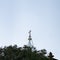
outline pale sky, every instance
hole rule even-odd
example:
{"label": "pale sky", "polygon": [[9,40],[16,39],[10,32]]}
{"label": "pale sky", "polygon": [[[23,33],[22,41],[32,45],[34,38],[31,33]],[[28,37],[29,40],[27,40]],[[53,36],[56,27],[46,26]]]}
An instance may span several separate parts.
{"label": "pale sky", "polygon": [[48,52],[52,51],[56,58],[59,59],[60,59],[60,46],[59,48],[60,44],[60,0],[0,0],[0,47],[12,45],[17,44],[19,46],[27,45],[28,43],[28,31],[31,30],[32,30],[32,35],[33,43],[35,44],[33,44],[37,49],[38,50],[44,49],[45,48]]}

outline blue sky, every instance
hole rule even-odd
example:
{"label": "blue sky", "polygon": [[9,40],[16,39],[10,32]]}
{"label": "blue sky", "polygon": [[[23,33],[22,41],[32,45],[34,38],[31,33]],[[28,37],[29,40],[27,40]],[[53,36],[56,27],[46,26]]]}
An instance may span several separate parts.
{"label": "blue sky", "polygon": [[59,59],[60,59],[60,47],[59,49],[60,41],[60,0],[0,0],[0,46],[7,46],[17,44],[18,46],[22,46],[26,44],[28,44],[28,31],[31,30],[32,30],[32,37],[34,45],[39,51],[39,49],[43,49],[45,48],[48,52],[52,51],[56,58]]}

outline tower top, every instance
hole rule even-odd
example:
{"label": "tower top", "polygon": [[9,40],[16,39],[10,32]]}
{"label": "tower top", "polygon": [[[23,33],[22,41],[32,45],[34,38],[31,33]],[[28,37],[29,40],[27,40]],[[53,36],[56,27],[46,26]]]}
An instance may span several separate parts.
{"label": "tower top", "polygon": [[31,36],[31,31],[30,29],[28,33],[29,33],[28,43],[28,47],[31,47],[33,52],[35,49],[34,45],[33,47],[33,42]]}
{"label": "tower top", "polygon": [[31,35],[31,30],[27,33],[29,33],[29,37],[28,40],[32,40]]}

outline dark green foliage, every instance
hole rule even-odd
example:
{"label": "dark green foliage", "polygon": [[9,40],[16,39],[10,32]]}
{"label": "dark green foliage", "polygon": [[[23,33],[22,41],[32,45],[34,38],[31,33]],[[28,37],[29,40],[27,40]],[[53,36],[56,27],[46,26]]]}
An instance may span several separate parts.
{"label": "dark green foliage", "polygon": [[25,45],[24,47],[17,47],[17,45],[13,45],[15,46],[10,46],[2,48],[0,48],[0,60],[49,60],[48,56],[46,56],[47,52],[45,49],[43,49],[39,51],[36,50],[36,48],[33,52],[32,50],[33,49]]}

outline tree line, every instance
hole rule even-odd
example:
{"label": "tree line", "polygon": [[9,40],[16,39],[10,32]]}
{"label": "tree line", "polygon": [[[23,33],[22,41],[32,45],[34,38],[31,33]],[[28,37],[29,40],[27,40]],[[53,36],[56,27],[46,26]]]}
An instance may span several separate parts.
{"label": "tree line", "polygon": [[25,45],[22,47],[17,47],[17,45],[11,46],[11,45],[7,47],[5,46],[4,48],[0,48],[0,60],[58,60],[56,59],[55,59],[51,51],[47,57],[47,53],[46,49],[38,50],[40,51],[36,50],[36,49],[35,47],[32,51],[32,48]]}

